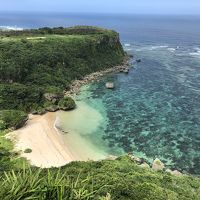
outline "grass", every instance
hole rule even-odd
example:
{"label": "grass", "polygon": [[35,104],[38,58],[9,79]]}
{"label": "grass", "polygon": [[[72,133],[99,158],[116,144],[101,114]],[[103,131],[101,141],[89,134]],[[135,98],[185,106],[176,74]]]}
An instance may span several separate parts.
{"label": "grass", "polygon": [[0,184],[1,189],[0,196],[7,200],[24,199],[22,200],[29,199],[35,199],[42,200],[47,199],[45,200],[52,199],[62,200],[73,199],[88,200],[93,198],[98,191],[93,189],[93,187],[87,188],[87,184],[91,181],[91,177],[88,176],[85,180],[81,180],[79,175],[74,179],[69,178],[66,173],[62,173],[59,169],[55,174],[53,170],[35,170],[30,168],[26,169],[24,168],[22,171],[18,172],[13,171],[4,173],[3,180]]}
{"label": "grass", "polygon": [[140,167],[127,156],[123,156],[114,161],[105,160],[96,162],[92,161],[84,162],[73,162],[59,169],[55,168],[49,169],[28,168],[24,167],[21,170],[5,172],[0,178],[0,198],[7,200],[31,199],[46,200],[116,200],[200,200],[200,179],[196,177],[186,175],[179,177],[163,172],[157,172],[150,169],[145,169]]}
{"label": "grass", "polygon": [[0,37],[0,42],[31,42],[29,43],[42,42],[48,40],[55,40],[59,39],[64,41],[79,40],[91,39],[91,38],[95,39],[97,38],[96,35],[60,35],[56,34],[52,35],[52,34],[50,35],[39,35],[28,37],[30,36],[13,36],[9,37],[3,36]]}
{"label": "grass", "polygon": [[21,167],[25,165],[27,167],[29,165],[25,158],[21,158],[19,157],[19,153],[13,151],[14,145],[13,147],[13,142],[9,139],[4,136],[8,133],[8,130],[5,131],[0,131],[0,173],[5,170],[16,169],[20,169]]}

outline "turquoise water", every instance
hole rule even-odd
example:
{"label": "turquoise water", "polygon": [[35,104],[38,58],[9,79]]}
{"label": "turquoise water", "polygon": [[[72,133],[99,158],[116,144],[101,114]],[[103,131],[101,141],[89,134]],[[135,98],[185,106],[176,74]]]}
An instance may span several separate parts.
{"label": "turquoise water", "polygon": [[[134,54],[135,58],[141,58],[143,62],[136,64],[132,59],[132,67],[128,75],[123,73],[113,74],[107,76],[96,83],[91,84],[87,87],[84,87],[78,99],[86,102],[104,115],[105,125],[101,130],[95,131],[91,134],[95,142],[95,136],[98,134],[108,145],[109,154],[120,155],[126,152],[131,152],[145,158],[150,162],[157,157],[164,161],[170,168],[174,168],[196,174],[200,174],[200,170],[199,166],[200,160],[200,50],[197,46],[183,47],[179,47],[166,44],[158,45],[125,44],[124,48],[128,51]],[[114,90],[107,90],[104,84],[108,81],[113,81],[116,86]]]}

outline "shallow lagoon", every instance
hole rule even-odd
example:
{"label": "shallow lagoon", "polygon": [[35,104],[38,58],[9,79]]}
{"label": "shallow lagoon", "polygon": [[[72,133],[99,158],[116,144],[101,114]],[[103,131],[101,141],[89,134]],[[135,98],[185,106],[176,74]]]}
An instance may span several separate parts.
{"label": "shallow lagoon", "polygon": [[[88,107],[84,117],[78,121],[76,119],[76,131],[84,130],[86,134],[82,136],[94,146],[93,150],[102,152],[95,158],[101,158],[110,154],[115,155],[120,155],[126,152],[131,152],[146,159],[150,162],[157,157],[166,163],[170,168],[174,168],[196,174],[200,174],[199,164],[200,162],[200,57],[198,47],[192,46],[185,48],[165,44],[159,45],[147,45],[127,44],[123,47],[128,51],[134,54],[135,58],[141,58],[142,62],[137,64],[131,61],[132,67],[128,75],[122,73],[109,75],[97,82],[83,87],[79,96],[77,96],[77,102],[84,102]],[[107,90],[104,84],[108,81],[113,81],[116,86],[114,90]],[[89,112],[89,110],[95,110],[95,112]]]}

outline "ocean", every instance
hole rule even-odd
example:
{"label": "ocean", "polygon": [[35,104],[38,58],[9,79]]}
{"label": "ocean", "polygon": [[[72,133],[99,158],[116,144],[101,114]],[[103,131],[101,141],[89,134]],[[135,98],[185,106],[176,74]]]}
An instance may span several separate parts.
{"label": "ocean", "polygon": [[[200,174],[200,25],[200,16],[165,16],[143,15],[122,15],[80,14],[38,13],[0,13],[0,26],[3,28],[35,28],[47,26],[51,27],[60,26],[88,25],[99,26],[115,30],[119,32],[124,49],[130,54],[134,56],[130,61],[131,67],[129,74],[118,73],[107,75],[99,81],[83,87],[80,94],[76,99],[78,108],[82,114],[78,112],[72,120],[72,115],[62,113],[61,118],[63,127],[86,140],[90,143],[94,155],[97,150],[99,156],[101,151],[104,156],[111,155],[121,155],[131,152],[138,156],[145,158],[148,162],[152,162],[156,158],[160,158],[170,169],[176,169],[194,174]],[[115,90],[107,90],[104,84],[108,81],[113,81],[115,85]],[[135,59],[141,59],[142,63],[136,63]]]}

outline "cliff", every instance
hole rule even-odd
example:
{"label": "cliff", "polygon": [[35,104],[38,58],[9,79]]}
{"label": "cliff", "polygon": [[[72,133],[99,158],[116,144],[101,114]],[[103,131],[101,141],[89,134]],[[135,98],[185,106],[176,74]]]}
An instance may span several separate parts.
{"label": "cliff", "polygon": [[51,93],[61,95],[63,91],[68,89],[71,82],[77,79],[82,79],[85,75],[104,69],[109,68],[122,63],[125,55],[119,40],[119,35],[114,31],[93,27],[78,27],[64,28],[60,27],[58,28],[45,28],[32,30],[0,32],[0,95],[1,99],[0,104],[0,110],[5,109],[16,109],[28,112],[35,110],[41,110],[45,107],[51,106],[52,103],[45,99],[44,94],[47,93]]}

